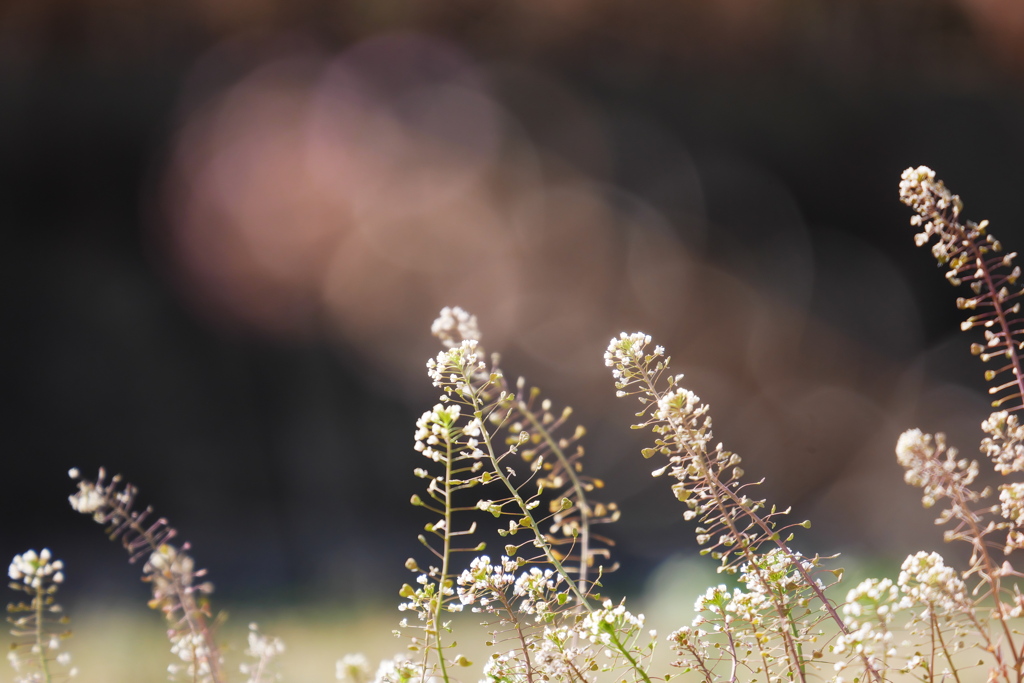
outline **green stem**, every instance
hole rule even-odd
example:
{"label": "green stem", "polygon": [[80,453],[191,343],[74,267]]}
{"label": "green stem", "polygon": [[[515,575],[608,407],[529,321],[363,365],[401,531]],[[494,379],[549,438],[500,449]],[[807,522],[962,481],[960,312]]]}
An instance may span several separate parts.
{"label": "green stem", "polygon": [[542,436],[544,440],[555,455],[572,482],[572,487],[575,493],[580,511],[581,533],[581,543],[579,577],[580,592],[587,594],[589,548],[590,534],[590,509],[586,499],[585,490],[571,463],[550,432],[540,422],[526,403],[521,400],[517,400],[517,407],[520,412]]}
{"label": "green stem", "polygon": [[[516,503],[534,535],[536,544],[544,553],[549,563],[553,566],[569,587],[576,597],[579,603],[588,611],[594,611],[585,596],[580,590],[577,584],[570,576],[562,564],[554,555],[548,542],[540,531],[536,520],[529,509],[525,501],[503,471],[499,458],[496,453],[491,435],[484,425],[484,409],[478,392],[474,391],[468,394],[469,404],[473,408],[474,416],[481,424],[481,434],[492,468],[493,473],[500,479]],[[460,368],[468,386],[471,378],[464,368]]]}
{"label": "green stem", "polygon": [[619,639],[617,633],[613,632],[611,635],[612,641],[616,648],[629,663],[633,670],[637,672],[645,683],[652,683],[646,671],[641,666],[632,656],[629,651]]}
{"label": "green stem", "polygon": [[[536,544],[544,553],[547,560],[567,584],[581,606],[589,612],[594,612],[585,595],[552,551],[551,545],[540,531],[536,520],[519,492],[502,470],[500,460],[496,453],[491,435],[484,423],[484,406],[477,391],[471,390],[463,398],[468,399],[474,415],[481,425],[481,434],[494,473],[502,482],[516,503],[534,535]],[[618,650],[640,676],[645,683],[652,683],[649,677],[614,634],[612,640]],[[459,367],[467,386],[472,386],[472,377],[465,367]]]}
{"label": "green stem", "polygon": [[441,614],[445,600],[445,582],[448,580],[450,565],[452,530],[451,532],[452,519],[453,453],[451,433],[449,428],[446,439],[445,476],[444,503],[445,501],[443,549],[441,574],[438,580],[438,587],[435,597],[432,616],[439,666],[443,680],[449,683],[449,677],[443,652],[444,648],[442,634]]}
{"label": "green stem", "polygon": [[950,670],[956,682],[961,683],[958,671],[954,663],[948,647],[943,637],[933,605],[928,605],[931,612],[931,623],[933,636],[937,636],[941,645],[941,649],[949,665]]}
{"label": "green stem", "polygon": [[806,681],[806,666],[802,650],[802,644],[799,639],[799,632],[795,622],[792,618],[792,610],[785,610],[785,619],[790,625],[790,630],[793,637],[792,641],[795,651],[796,661],[800,675],[800,681]]}

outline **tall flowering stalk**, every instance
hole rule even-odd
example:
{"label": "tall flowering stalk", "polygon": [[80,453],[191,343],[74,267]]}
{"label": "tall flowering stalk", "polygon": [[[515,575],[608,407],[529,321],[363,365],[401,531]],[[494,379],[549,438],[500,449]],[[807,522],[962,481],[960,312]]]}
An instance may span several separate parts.
{"label": "tall flowering stalk", "polygon": [[[711,588],[696,604],[700,616],[694,626],[681,628],[671,636],[680,667],[711,677],[727,676],[728,681],[737,681],[744,670],[754,674],[804,681],[813,676],[825,644],[824,619],[845,633],[844,620],[827,597],[820,557],[807,558],[790,547],[794,529],[810,527],[808,522],[785,522],[787,511],[767,506],[765,500],[751,496],[759,482],[744,482],[740,456],[713,444],[712,423],[708,406],[692,392],[680,386],[682,375],[671,375],[664,347],[653,345],[650,335],[624,333],[610,341],[604,361],[612,370],[618,397],[636,396],[642,405],[636,429],[650,429],[655,435],[654,446],[642,450],[645,459],[661,455],[668,460],[653,471],[654,477],[671,476],[673,495],[687,507],[683,518],[697,521],[697,539],[702,551],[720,562],[719,572],[737,575],[745,589]],[[877,678],[872,662],[863,660],[868,674]],[[710,641],[708,628],[719,636]]]}
{"label": "tall flowering stalk", "polygon": [[1020,314],[1020,267],[1014,264],[1017,252],[1005,252],[999,240],[989,233],[987,219],[977,223],[961,219],[963,204],[960,197],[949,191],[930,168],[923,166],[903,172],[900,185],[900,200],[915,210],[910,224],[922,229],[915,237],[916,244],[921,247],[935,238],[931,250],[939,265],[947,268],[946,279],[955,286],[966,285],[971,294],[957,299],[958,308],[973,312],[960,326],[965,331],[980,327],[984,333],[984,343],[974,343],[970,350],[985,362],[996,361],[998,367],[985,371],[986,380],[993,383],[988,392],[996,396],[992,407],[1007,405],[1007,411],[1016,411],[1024,407],[1024,379],[1019,351],[1024,347],[1024,322]]}
{"label": "tall flowering stalk", "polygon": [[61,641],[71,635],[67,627],[69,621],[55,597],[59,587],[64,582],[63,561],[54,558],[48,548],[38,552],[30,550],[13,558],[8,571],[10,589],[27,594],[30,598],[29,602],[10,603],[7,608],[14,638],[8,660],[15,672],[14,683],[52,683],[77,676],[77,668],[70,666],[70,654],[61,650]]}
{"label": "tall flowering stalk", "polygon": [[[999,501],[991,501],[993,489],[974,486],[981,469],[978,461],[961,457],[941,433],[932,435],[914,429],[903,432],[895,449],[908,483],[921,488],[925,507],[941,506],[937,523],[949,525],[943,537],[948,541],[965,541],[972,547],[968,570],[959,573],[945,567],[939,555],[909,557],[902,575],[917,592],[907,594],[919,609],[915,616],[919,632],[939,643],[942,656],[915,660],[912,667],[935,675],[938,670],[958,680],[967,660],[953,656],[963,647],[964,633],[971,633],[974,647],[982,653],[989,679],[1020,682],[1024,677],[1024,641],[1010,620],[1024,614],[1024,599],[1016,583],[1023,575],[1013,565],[1013,557],[1024,545],[1024,484],[1015,481],[998,485]],[[960,326],[965,331],[981,328],[984,341],[971,344],[971,352],[987,363],[994,361],[999,366],[986,371],[995,408],[1002,408],[982,423],[981,451],[1000,475],[1011,476],[1024,472],[1024,433],[1016,413],[1024,406],[1024,389],[1020,353],[1024,345],[1024,326],[1020,314],[1020,267],[1013,264],[1017,253],[1005,253],[999,240],[988,232],[988,221],[976,223],[961,218],[963,204],[928,167],[908,168],[901,177],[900,199],[916,211],[910,223],[921,230],[914,238],[919,247],[932,242],[931,251],[953,286],[968,286],[970,295],[956,299],[958,308],[973,312]]]}
{"label": "tall flowering stalk", "polygon": [[254,661],[243,663],[239,665],[240,672],[248,677],[245,683],[270,683],[281,680],[281,676],[272,670],[272,662],[286,650],[282,639],[265,635],[261,633],[256,623],[249,623],[248,646],[244,653]]}
{"label": "tall flowering stalk", "polygon": [[[501,371],[497,353],[490,356],[494,386],[482,386],[482,399],[486,402],[504,394],[507,400],[496,402],[489,420],[503,437],[503,446],[512,449],[529,468],[537,495],[546,497],[549,518],[545,539],[551,547],[551,553],[562,562],[566,571],[575,574],[581,593],[588,593],[594,570],[602,572],[613,571],[617,565],[603,566],[602,561],[610,558],[611,539],[596,532],[597,527],[617,521],[620,515],[617,503],[596,501],[593,492],[604,487],[603,481],[585,473],[582,462],[585,452],[581,442],[587,431],[582,425],[575,425],[570,433],[564,433],[574,412],[569,405],[557,411],[549,398],[541,398],[541,389],[527,386],[526,380],[520,376],[513,387]],[[449,351],[467,341],[478,344],[481,337],[475,316],[457,307],[445,307],[432,325],[432,332]],[[477,355],[487,358],[481,348]]]}
{"label": "tall flowering stalk", "polygon": [[[495,358],[487,359],[481,347],[475,318],[459,308],[444,309],[433,328],[446,348],[427,363],[429,377],[442,392],[440,402],[418,420],[415,447],[430,463],[414,471],[427,482],[426,497],[416,495],[412,502],[436,515],[420,539],[434,557],[425,570],[412,558],[407,563],[420,587],[403,586],[401,609],[417,614],[419,624],[402,623],[421,629],[410,645],[419,660],[412,672],[400,664],[387,680],[438,678],[449,682],[454,667],[470,664],[466,658],[453,653],[446,613],[461,611],[466,606],[491,616],[494,640],[508,640],[512,648],[491,657],[484,669],[490,679],[500,681],[546,681],[556,669],[566,680],[590,681],[595,672],[626,669],[634,679],[649,682],[646,666],[654,645],[640,638],[643,619],[593,594],[595,558],[607,556],[607,542],[593,535],[592,526],[618,518],[614,505],[593,502],[589,495],[601,483],[582,474],[580,439],[586,431],[577,427],[569,437],[556,435],[572,413],[566,409],[556,418],[549,401],[540,399],[534,389],[524,398],[511,391]],[[486,555],[477,556],[461,574],[455,569],[455,553],[484,551],[484,544],[466,540],[476,533],[476,522],[459,521],[475,510],[503,521],[497,533],[508,541],[497,565]]]}
{"label": "tall flowering stalk", "polygon": [[143,580],[151,584],[153,598],[148,605],[163,612],[167,621],[172,653],[181,663],[168,666],[171,675],[182,674],[195,683],[222,683],[226,680],[222,657],[215,639],[209,604],[207,597],[214,590],[211,582],[198,580],[205,578],[206,570],[196,569],[187,543],[177,546],[171,543],[178,533],[162,518],[152,519],[153,508],[134,509],[138,490],[117,475],[108,479],[102,467],[95,481],[80,478],[78,470],[73,468],[69,473],[72,479],[78,480],[78,491],[68,499],[76,511],[92,516],[95,521],[105,526],[110,540],[119,540],[128,552],[130,563],[144,558]]}

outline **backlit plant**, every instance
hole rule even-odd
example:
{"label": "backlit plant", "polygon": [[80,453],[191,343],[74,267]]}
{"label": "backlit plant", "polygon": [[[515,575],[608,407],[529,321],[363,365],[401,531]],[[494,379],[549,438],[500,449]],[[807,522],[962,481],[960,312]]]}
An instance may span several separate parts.
{"label": "backlit plant", "polygon": [[[1019,267],[983,223],[962,220],[962,203],[925,167],[904,171],[900,199],[915,210],[916,244],[929,245],[950,283],[965,290],[956,305],[969,313],[961,328],[983,332],[970,350],[991,367],[985,372],[996,411],[982,423],[981,451],[1006,482],[992,488],[975,485],[982,466],[947,444],[945,435],[909,430],[900,437],[895,451],[908,483],[921,488],[925,507],[937,507],[947,541],[967,541],[972,553],[965,569],[954,569],[937,553],[917,552],[906,558],[897,577],[866,580],[840,594],[841,570],[828,559],[794,549],[794,534],[810,525],[758,496],[758,482],[745,479],[740,457],[714,441],[709,407],[672,372],[666,351],[644,333],[622,334],[611,340],[604,357],[619,396],[639,400],[635,429],[650,430],[653,441],[641,451],[681,505],[681,516],[693,523],[697,542],[729,582],[710,587],[696,598],[697,618],[661,638],[621,601],[602,594],[602,577],[614,568],[612,539],[601,530],[620,516],[616,504],[601,500],[603,483],[584,472],[584,428],[573,423],[571,409],[557,409],[522,379],[508,382],[496,354],[486,355],[475,317],[459,308],[445,308],[432,327],[443,348],[426,366],[439,399],[415,424],[416,475],[423,483],[411,504],[427,514],[419,555],[405,561],[413,578],[399,590],[405,651],[373,668],[362,654],[338,659],[335,679],[352,683],[450,683],[475,677],[495,683],[664,681],[680,676],[703,681],[958,681],[1024,681],[1024,637],[1015,622],[1024,612],[1015,557],[1024,546],[1024,481],[1024,427],[1017,416],[1024,404],[1020,357],[1024,344]],[[164,612],[175,662],[168,669],[176,680],[221,683],[230,679],[208,599],[213,589],[167,521],[135,507],[136,488],[100,471],[95,481],[71,471],[79,486],[71,505],[105,526],[110,537],[120,541],[152,587],[151,607]],[[47,550],[15,556],[9,571],[12,587],[30,597],[9,607],[16,641],[9,658],[19,683],[56,681],[76,674],[61,646],[66,620],[55,600],[64,566]],[[277,681],[273,660],[285,651],[281,640],[261,634],[253,623],[240,673],[250,683]],[[455,613],[476,612],[488,627],[486,662],[474,663],[457,646]],[[674,659],[666,672],[653,670],[657,643],[666,642]],[[485,540],[497,535],[501,548],[493,553]]]}

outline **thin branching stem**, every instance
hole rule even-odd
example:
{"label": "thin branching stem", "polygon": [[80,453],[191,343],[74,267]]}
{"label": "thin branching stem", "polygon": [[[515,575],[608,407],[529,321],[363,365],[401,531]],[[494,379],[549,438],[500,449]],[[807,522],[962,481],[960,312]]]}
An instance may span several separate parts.
{"label": "thin branching stem", "polygon": [[46,654],[48,647],[44,621],[45,616],[46,598],[47,594],[42,586],[41,587],[36,590],[36,594],[33,599],[33,606],[35,610],[35,651],[37,652],[41,671],[44,678],[44,683],[51,683],[52,678],[49,667],[49,660]]}
{"label": "thin branching stem", "polygon": [[590,546],[590,525],[591,509],[588,503],[585,489],[572,463],[551,433],[541,422],[527,404],[521,398],[516,401],[517,411],[526,418],[534,429],[540,434],[547,445],[555,455],[564,471],[569,476],[580,512],[580,559],[578,577],[579,590],[583,595],[588,594],[588,577]]}
{"label": "thin branching stem", "polygon": [[[939,648],[946,659],[952,674],[956,683],[961,683],[958,669],[954,662],[950,651],[943,636],[941,627],[938,623],[938,618],[935,610],[933,607],[930,611],[931,630],[933,638],[937,638],[939,642]],[[933,655],[932,662],[932,666],[934,666],[934,657],[935,647],[933,643],[932,651]]]}

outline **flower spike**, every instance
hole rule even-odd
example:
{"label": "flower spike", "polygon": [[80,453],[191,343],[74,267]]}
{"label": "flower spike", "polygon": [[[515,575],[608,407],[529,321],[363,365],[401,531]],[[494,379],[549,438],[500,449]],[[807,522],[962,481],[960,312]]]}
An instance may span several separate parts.
{"label": "flower spike", "polygon": [[988,391],[994,398],[993,407],[1013,412],[1024,408],[1024,380],[1019,352],[1024,348],[1024,321],[1021,316],[1020,266],[1014,264],[1016,252],[1004,253],[1001,243],[988,232],[988,220],[977,223],[961,220],[962,200],[950,191],[929,167],[905,169],[900,182],[900,201],[917,211],[910,224],[923,229],[915,237],[916,244],[921,247],[935,237],[931,252],[940,265],[947,268],[946,278],[954,286],[966,285],[970,290],[970,296],[957,298],[957,307],[972,313],[960,326],[963,331],[982,327],[985,343],[973,343],[970,350],[985,362],[995,361],[998,367],[985,371],[985,379],[993,384]]}

